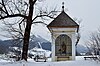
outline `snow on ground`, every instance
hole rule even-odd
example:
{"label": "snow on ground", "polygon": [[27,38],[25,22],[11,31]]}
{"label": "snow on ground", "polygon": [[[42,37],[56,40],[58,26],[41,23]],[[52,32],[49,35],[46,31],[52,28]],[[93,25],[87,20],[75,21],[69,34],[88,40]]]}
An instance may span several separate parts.
{"label": "snow on ground", "polygon": [[13,62],[6,61],[2,60],[0,60],[0,66],[100,66],[100,62],[98,62],[91,60],[87,59],[89,60],[84,60],[83,56],[77,56],[75,61],[65,61],[53,62],[49,61],[52,59],[50,57],[47,62],[36,62],[32,59],[28,59],[28,62],[23,61]]}

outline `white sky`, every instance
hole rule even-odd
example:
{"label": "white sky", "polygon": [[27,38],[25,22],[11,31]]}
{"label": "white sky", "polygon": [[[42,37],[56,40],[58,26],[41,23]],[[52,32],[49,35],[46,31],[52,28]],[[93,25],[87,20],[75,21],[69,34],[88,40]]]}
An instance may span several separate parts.
{"label": "white sky", "polygon": [[[79,19],[79,20],[82,19],[81,26],[82,24],[81,33],[82,37],[81,38],[80,44],[83,44],[87,37],[88,37],[89,33],[91,33],[93,31],[97,30],[100,25],[100,0],[46,0],[43,2],[39,4],[42,4],[43,7],[45,5],[49,7],[47,8],[51,7],[49,8],[56,7],[57,5],[57,9],[60,10],[61,10],[62,2],[65,2],[65,10],[67,14],[73,18],[75,18],[75,17]],[[50,40],[50,35],[47,31],[46,33],[47,28],[43,25],[41,25],[43,28],[37,26],[33,28],[35,29],[32,30],[36,30],[34,32],[34,34],[39,34],[43,37],[49,40]]]}

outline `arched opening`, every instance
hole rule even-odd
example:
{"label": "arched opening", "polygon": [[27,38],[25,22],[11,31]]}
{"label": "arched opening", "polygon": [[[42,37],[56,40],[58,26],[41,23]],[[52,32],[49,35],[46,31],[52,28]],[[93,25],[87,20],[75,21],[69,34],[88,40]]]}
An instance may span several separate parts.
{"label": "arched opening", "polygon": [[63,34],[61,35],[60,35],[56,38],[55,43],[55,55],[58,57],[67,57],[72,56],[72,43],[71,38],[67,35]]}

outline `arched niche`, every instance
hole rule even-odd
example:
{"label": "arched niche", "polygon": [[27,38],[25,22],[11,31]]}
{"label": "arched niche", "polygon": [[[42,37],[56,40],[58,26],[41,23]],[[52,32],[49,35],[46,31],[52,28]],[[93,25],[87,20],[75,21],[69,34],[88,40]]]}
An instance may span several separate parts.
{"label": "arched niche", "polygon": [[63,56],[61,57],[68,56],[72,56],[72,42],[71,38],[67,35],[66,34],[62,34],[58,36],[55,41],[55,56],[59,57]]}

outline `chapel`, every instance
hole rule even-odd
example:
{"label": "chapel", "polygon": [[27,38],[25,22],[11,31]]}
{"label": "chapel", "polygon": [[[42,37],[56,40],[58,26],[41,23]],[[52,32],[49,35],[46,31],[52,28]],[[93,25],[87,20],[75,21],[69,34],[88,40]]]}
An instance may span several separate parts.
{"label": "chapel", "polygon": [[79,27],[79,25],[67,14],[64,10],[64,2],[62,6],[62,11],[61,12],[51,23],[47,25],[47,27],[51,33],[52,41],[52,61],[62,61],[75,60],[76,51],[75,47],[76,39],[76,35],[78,31]]}

